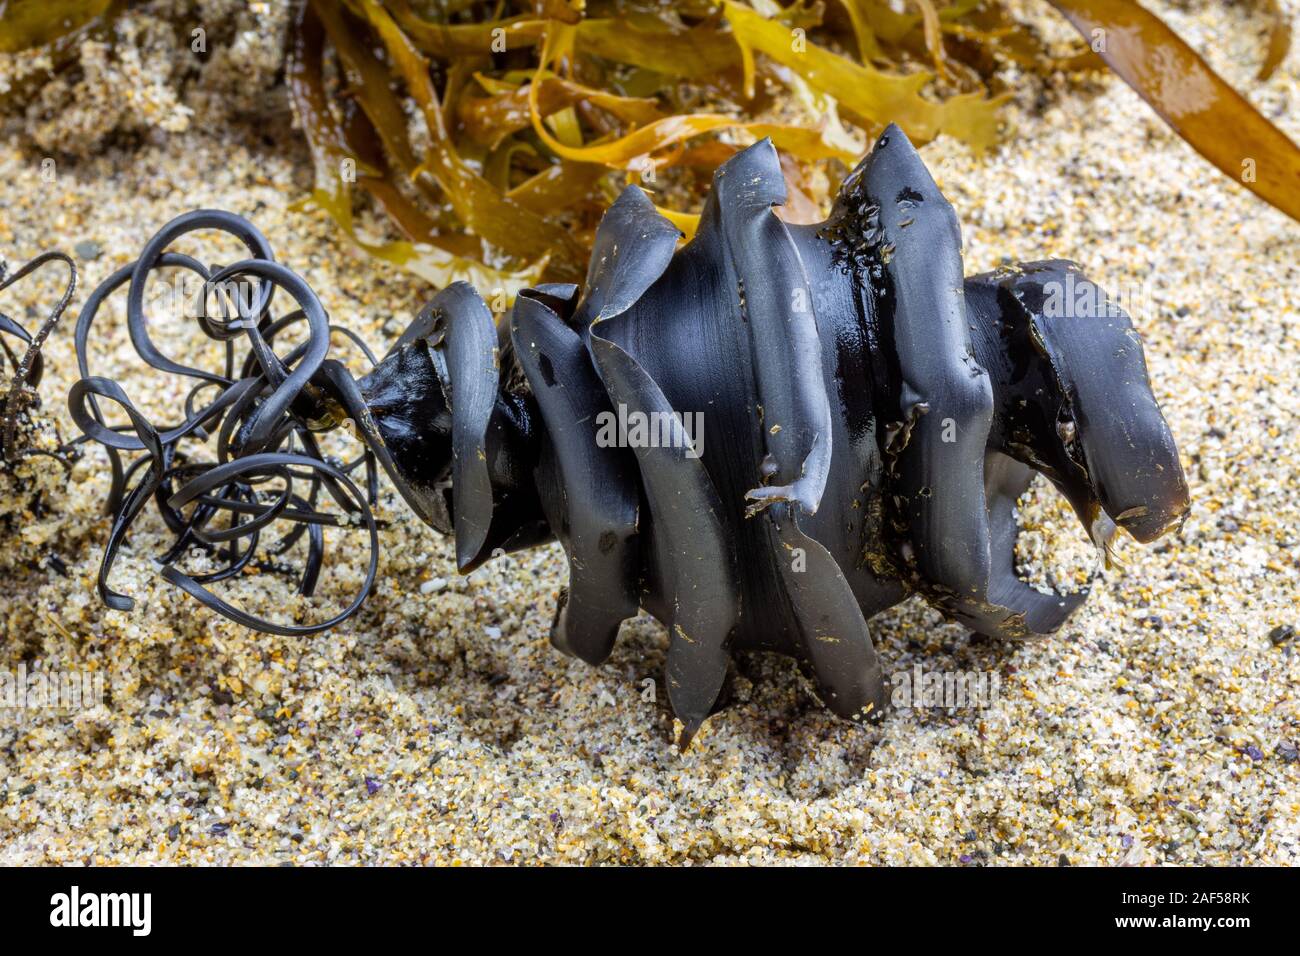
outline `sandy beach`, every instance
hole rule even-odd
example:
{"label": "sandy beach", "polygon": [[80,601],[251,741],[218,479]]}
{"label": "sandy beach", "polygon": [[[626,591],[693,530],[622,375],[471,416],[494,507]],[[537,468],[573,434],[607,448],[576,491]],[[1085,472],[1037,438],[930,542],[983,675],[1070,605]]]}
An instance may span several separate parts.
{"label": "sandy beach", "polygon": [[[733,706],[710,720],[685,754],[673,747],[673,718],[661,685],[667,635],[648,616],[626,623],[611,660],[597,669],[559,654],[546,638],[566,566],[558,545],[500,559],[467,577],[456,575],[452,543],[421,524],[385,483],[380,585],[359,614],[329,634],[300,639],[255,633],[213,615],[159,577],[151,560],[172,542],[155,511],[145,513],[114,571],[114,586],[138,599],[133,613],[103,608],[94,587],[108,522],[101,509],[108,484],[104,454],[90,450],[42,514],[20,515],[17,546],[6,542],[0,614],[0,668],[103,674],[103,704],[75,714],[0,707],[0,864],[806,863],[1000,865],[1300,863],[1300,227],[1209,166],[1116,78],[1021,80],[1007,113],[1013,132],[985,158],[943,137],[920,151],[962,221],[968,274],[1017,260],[1070,257],[1129,304],[1144,343],[1153,387],[1177,440],[1193,497],[1193,514],[1179,533],[1145,549],[1130,540],[1080,612],[1052,639],[1019,645],[976,639],[914,598],[870,623],[887,672],[977,670],[1000,674],[1000,692],[986,709],[894,711],[875,727],[852,726],[822,709],[792,661],[760,655],[739,660]],[[139,127],[73,158],[52,148],[78,134],[97,143],[96,109],[55,124],[37,114],[0,121],[0,252],[14,267],[46,248],[76,252],[84,284],[48,347],[43,407],[66,438],[76,434],[65,400],[77,372],[71,329],[87,291],[135,254],[167,219],[195,207],[224,207],[253,219],[284,262],[309,280],[332,316],[379,348],[395,338],[434,291],[416,278],[359,253],[322,212],[295,206],[310,190],[310,166],[275,71],[285,12],[280,4],[251,4],[230,63],[249,62],[247,85],[262,97],[256,122],[220,113],[211,86],[178,101],[164,81],[138,92]],[[1159,2],[1149,4],[1293,139],[1300,139],[1300,52],[1264,84],[1255,82],[1260,28],[1243,9]],[[1022,510],[1021,557],[1030,576],[1072,579],[1098,562],[1075,518],[1041,482]],[[330,532],[330,562],[316,598],[305,602],[287,577],[252,576],[230,591],[251,611],[341,607],[365,570],[361,536]],[[184,393],[141,366],[126,338],[121,296],[96,323],[95,365],[161,418]],[[4,293],[0,308],[34,326],[60,290],[51,277]],[[239,247],[186,240],[180,248],[228,263]],[[129,56],[105,65],[104,95],[130,66]],[[159,335],[180,350],[198,334],[179,326]],[[1028,14],[1050,24],[1055,16],[1041,3]]]}

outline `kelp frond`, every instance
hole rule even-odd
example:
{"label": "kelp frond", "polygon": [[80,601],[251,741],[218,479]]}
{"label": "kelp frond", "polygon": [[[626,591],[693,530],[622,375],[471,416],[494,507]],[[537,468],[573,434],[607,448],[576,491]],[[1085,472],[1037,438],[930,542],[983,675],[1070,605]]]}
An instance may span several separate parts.
{"label": "kelp frond", "polygon": [[[951,135],[979,152],[995,145],[1002,133],[1005,66],[1042,75],[1110,68],[1134,88],[1174,130],[1219,168],[1292,217],[1300,219],[1300,150],[1156,17],[1132,0],[1048,0],[1084,37],[1066,50],[1049,44],[996,0],[793,0],[589,0],[303,0],[293,21],[287,83],[316,168],[313,200],[361,249],[443,286],[459,278],[507,294],[542,279],[579,282],[597,223],[621,184],[634,179],[655,196],[656,205],[688,234],[696,222],[691,210],[715,168],[755,139],[769,136],[784,154],[791,217],[816,213],[805,186],[819,176],[836,181],[886,123],[895,122],[917,143]],[[60,0],[0,0],[0,54],[42,46],[66,52],[91,30],[104,31],[124,0],[67,3]],[[1271,76],[1290,49],[1290,25],[1276,0],[1259,0],[1270,27],[1258,76]],[[353,216],[358,192],[385,214],[404,238],[385,242],[363,235]]]}

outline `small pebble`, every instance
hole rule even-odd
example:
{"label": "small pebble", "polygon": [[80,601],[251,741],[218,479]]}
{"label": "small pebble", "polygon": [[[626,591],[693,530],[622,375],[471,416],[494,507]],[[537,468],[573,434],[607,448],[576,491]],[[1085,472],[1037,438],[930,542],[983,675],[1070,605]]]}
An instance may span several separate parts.
{"label": "small pebble", "polygon": [[1268,636],[1271,643],[1275,646],[1279,646],[1291,640],[1295,637],[1297,632],[1295,626],[1289,625],[1279,625],[1270,630]]}
{"label": "small pebble", "polygon": [[93,261],[97,259],[102,255],[103,251],[102,247],[99,243],[92,240],[84,240],[76,243],[74,249],[76,256],[80,259],[87,261]]}

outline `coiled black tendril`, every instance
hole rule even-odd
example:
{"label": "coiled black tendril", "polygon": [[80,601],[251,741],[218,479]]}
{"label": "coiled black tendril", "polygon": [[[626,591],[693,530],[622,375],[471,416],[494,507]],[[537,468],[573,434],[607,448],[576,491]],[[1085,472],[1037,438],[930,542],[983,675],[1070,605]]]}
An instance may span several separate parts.
{"label": "coiled black tendril", "polygon": [[[337,423],[338,403],[330,398],[329,381],[340,376],[351,380],[342,363],[328,357],[333,332],[357,345],[372,365],[376,358],[352,331],[331,324],[318,298],[302,278],[275,261],[268,241],[245,219],[224,211],[200,210],[177,217],[152,238],[135,262],[119,269],[92,292],[80,314],[74,338],[81,377],[69,393],[69,409],[83,436],[105,448],[112,473],[107,508],[113,519],[98,575],[98,593],[109,608],[131,610],[135,600],[109,587],[109,576],[128,532],[151,498],[175,541],[158,559],[163,577],[218,613],[241,625],[281,635],[305,635],[329,629],[356,613],[373,587],[378,564],[378,525],[372,511],[378,491],[374,454],[368,450],[346,463],[325,456],[315,435]],[[289,625],[258,618],[222,599],[207,586],[252,571],[297,574],[299,594],[313,595],[325,557],[325,527],[364,527],[369,539],[368,569],[358,593],[342,611],[316,624]],[[125,285],[127,326],[134,351],[153,369],[194,380],[180,422],[153,424],[115,380],[91,373],[90,348],[93,325],[106,298]],[[152,340],[144,295],[152,272],[164,269],[184,269],[203,280],[194,321],[203,335],[224,345],[224,362],[220,373],[188,366],[167,357]],[[208,268],[194,258],[166,250],[182,235],[213,229],[239,238],[252,257],[229,266]],[[175,562],[195,548],[206,553],[220,566],[204,574],[187,574]],[[275,353],[276,340],[289,328],[306,325],[306,339],[282,356]],[[276,318],[271,309],[277,289],[290,296],[296,307]],[[283,560],[305,536],[307,554],[299,571]],[[117,404],[129,421],[109,424],[102,402]],[[278,521],[293,525],[277,540],[262,540]],[[322,491],[343,513],[323,510]],[[364,469],[364,494],[351,476]]]}
{"label": "coiled black tendril", "polygon": [[[26,405],[35,401],[44,370],[43,345],[67,308],[76,290],[78,274],[75,262],[63,252],[51,251],[39,255],[10,275],[6,263],[0,260],[0,293],[51,263],[63,263],[70,273],[64,292],[34,336],[15,320],[0,311],[0,348],[13,371],[0,413],[0,461],[10,466],[25,457],[45,455],[55,458],[67,469],[71,467],[70,455],[76,443],[52,451],[18,446],[18,428],[20,415]],[[17,339],[26,346],[21,358],[12,350],[6,335]]]}

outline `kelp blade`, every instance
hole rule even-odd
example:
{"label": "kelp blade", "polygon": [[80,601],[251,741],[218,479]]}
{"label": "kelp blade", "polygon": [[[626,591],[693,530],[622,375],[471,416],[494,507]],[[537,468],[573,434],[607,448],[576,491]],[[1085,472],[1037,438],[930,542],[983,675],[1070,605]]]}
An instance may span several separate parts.
{"label": "kelp blade", "polygon": [[[406,199],[390,187],[352,147],[329,107],[322,79],[321,48],[323,43],[322,26],[310,5],[303,4],[292,40],[292,48],[286,71],[286,81],[315,166],[315,186],[309,199],[326,212],[351,241],[368,254],[398,266],[441,288],[462,279],[485,289],[504,289],[509,295],[540,280],[544,261],[518,272],[501,270],[437,247],[429,224],[411,225],[419,211],[401,208]],[[346,161],[352,163],[357,183],[372,193],[394,220],[413,236],[427,235],[428,242],[370,242],[359,235],[354,227],[350,179],[341,174]]]}
{"label": "kelp blade", "polygon": [[543,122],[540,98],[545,72],[552,60],[572,50],[576,41],[576,29],[570,25],[552,22],[534,78],[527,89],[534,132],[553,153],[571,161],[602,164],[619,169],[630,168],[655,151],[702,134],[730,129],[745,129],[757,138],[770,137],[777,146],[806,160],[836,158],[850,164],[856,159],[855,155],[825,141],[819,130],[781,124],[748,122],[740,117],[706,113],[665,117],[647,125],[639,127],[613,141],[577,147],[567,145],[552,135]]}
{"label": "kelp blade", "polygon": [[109,0],[10,0],[6,3],[0,2],[0,53],[14,53],[50,44],[81,28],[118,5]]}
{"label": "kelp blade", "polygon": [[1000,122],[996,110],[1005,98],[989,98],[980,93],[961,94],[938,104],[922,97],[919,92],[932,78],[928,72],[896,75],[854,62],[808,42],[802,50],[793,47],[789,27],[776,20],[768,20],[748,6],[725,0],[725,13],[742,51],[747,90],[753,90],[755,73],[754,52],[760,52],[798,74],[814,88],[832,96],[844,110],[880,127],[894,121],[913,139],[927,142],[943,132],[958,137],[980,151],[996,142]]}
{"label": "kelp blade", "polygon": [[1300,221],[1300,149],[1209,67],[1201,57],[1158,18],[1131,0],[1049,0],[1087,40],[1105,39],[1100,55],[1178,134],[1219,169],[1292,218]]}
{"label": "kelp blade", "polygon": [[549,274],[558,281],[575,281],[581,278],[582,251],[566,230],[506,198],[467,164],[455,150],[443,118],[441,104],[429,73],[429,64],[376,0],[362,0],[361,6],[365,16],[387,50],[399,75],[425,118],[430,142],[419,170],[434,177],[464,226],[518,260],[528,262],[549,258]]}
{"label": "kelp blade", "polygon": [[1270,21],[1270,26],[1267,51],[1256,78],[1262,81],[1269,79],[1285,59],[1290,51],[1292,36],[1292,31],[1288,13],[1282,9],[1278,0],[1267,0],[1266,5]]}

